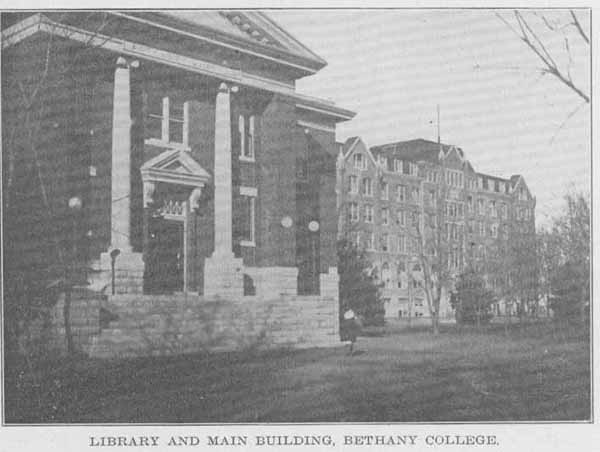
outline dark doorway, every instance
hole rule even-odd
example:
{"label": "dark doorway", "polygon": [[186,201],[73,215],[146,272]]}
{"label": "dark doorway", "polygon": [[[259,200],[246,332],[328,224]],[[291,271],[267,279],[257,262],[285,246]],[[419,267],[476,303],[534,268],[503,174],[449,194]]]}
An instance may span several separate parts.
{"label": "dark doorway", "polygon": [[160,216],[149,218],[148,229],[148,247],[146,255],[144,282],[144,292],[149,293],[171,293],[183,290],[184,282],[184,274],[183,223],[179,221],[168,220]]}

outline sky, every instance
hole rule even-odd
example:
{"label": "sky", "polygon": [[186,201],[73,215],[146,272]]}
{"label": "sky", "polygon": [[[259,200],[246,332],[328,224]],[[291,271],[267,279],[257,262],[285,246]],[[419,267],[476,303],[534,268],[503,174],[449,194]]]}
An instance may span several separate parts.
{"label": "sky", "polygon": [[[328,66],[315,75],[298,80],[297,90],[303,93],[333,100],[337,105],[357,112],[356,118],[337,126],[337,140],[342,141],[351,136],[361,136],[368,146],[417,138],[437,140],[436,104],[440,105],[441,142],[460,146],[477,171],[508,178],[515,173],[523,175],[537,201],[536,213],[538,226],[547,226],[563,205],[563,194],[573,190],[589,193],[591,171],[590,148],[590,107],[576,93],[549,74],[541,75],[539,60],[495,14],[500,14],[516,26],[511,10],[442,10],[352,10],[271,10],[266,13],[303,43],[328,62]],[[590,74],[589,47],[572,25],[553,32],[571,20],[567,10],[528,11],[524,14],[561,68],[569,71],[575,84],[589,94]],[[576,14],[589,34],[589,16],[586,10],[577,10]]]}

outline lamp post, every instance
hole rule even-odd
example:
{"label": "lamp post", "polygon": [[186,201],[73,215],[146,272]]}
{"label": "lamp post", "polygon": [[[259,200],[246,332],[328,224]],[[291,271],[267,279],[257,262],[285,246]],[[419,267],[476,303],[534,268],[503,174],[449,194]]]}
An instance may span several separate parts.
{"label": "lamp post", "polygon": [[320,226],[318,221],[313,220],[308,223],[308,228],[311,233],[312,255],[312,265],[313,287],[313,294],[317,294],[319,286],[318,278],[317,259],[317,234]]}
{"label": "lamp post", "polygon": [[68,201],[68,206],[72,224],[71,237],[72,243],[71,254],[69,258],[69,262],[65,264],[65,298],[63,308],[63,317],[64,321],[67,351],[69,355],[73,353],[74,349],[70,320],[70,311],[74,281],[75,266],[77,258],[77,213],[81,210],[82,204],[81,198],[77,196],[73,196]]}

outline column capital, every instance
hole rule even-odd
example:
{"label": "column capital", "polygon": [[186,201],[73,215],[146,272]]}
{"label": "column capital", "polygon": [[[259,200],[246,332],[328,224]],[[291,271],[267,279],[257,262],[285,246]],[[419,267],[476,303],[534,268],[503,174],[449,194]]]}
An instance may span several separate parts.
{"label": "column capital", "polygon": [[128,69],[132,68],[137,69],[140,65],[140,64],[139,60],[129,60],[122,56],[119,56],[116,61],[116,67],[119,68]]}
{"label": "column capital", "polygon": [[116,61],[116,66],[119,68],[128,68],[128,63],[126,59],[124,57],[120,56],[119,56]]}
{"label": "column capital", "polygon": [[221,82],[218,89],[218,93],[225,93],[229,94],[232,93],[236,93],[239,91],[239,87],[236,85],[232,85],[225,82]]}

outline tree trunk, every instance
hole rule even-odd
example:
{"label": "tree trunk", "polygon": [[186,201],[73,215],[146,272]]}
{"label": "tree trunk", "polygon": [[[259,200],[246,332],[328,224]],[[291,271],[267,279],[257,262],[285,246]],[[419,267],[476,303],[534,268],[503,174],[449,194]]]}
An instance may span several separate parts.
{"label": "tree trunk", "polygon": [[65,292],[65,296],[63,308],[63,317],[64,323],[67,352],[68,355],[72,355],[74,351],[74,347],[72,334],[70,317],[70,313],[72,294],[72,287],[70,282],[67,282]]}

